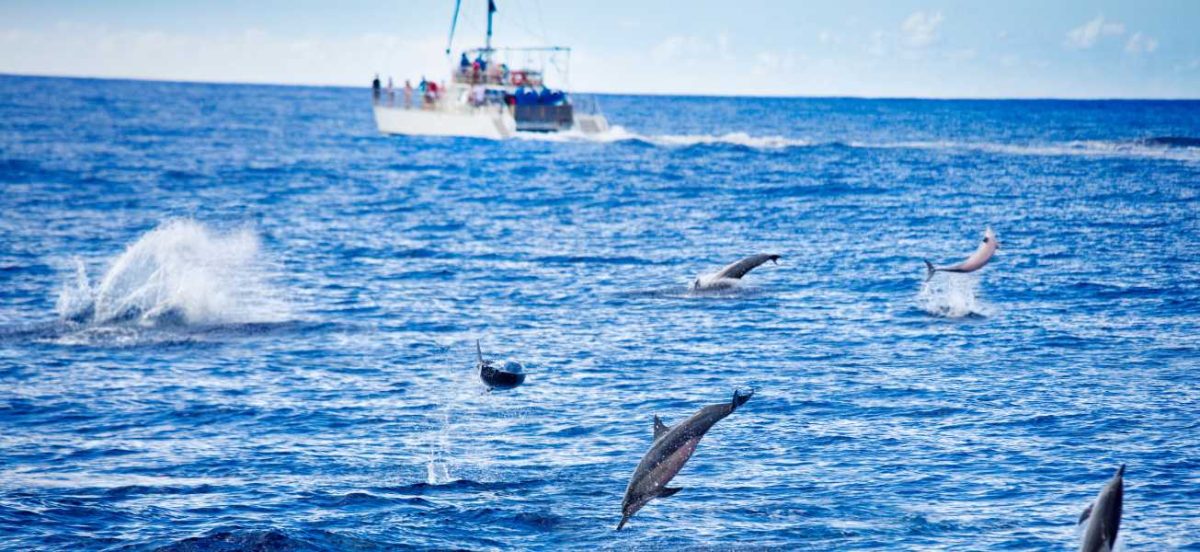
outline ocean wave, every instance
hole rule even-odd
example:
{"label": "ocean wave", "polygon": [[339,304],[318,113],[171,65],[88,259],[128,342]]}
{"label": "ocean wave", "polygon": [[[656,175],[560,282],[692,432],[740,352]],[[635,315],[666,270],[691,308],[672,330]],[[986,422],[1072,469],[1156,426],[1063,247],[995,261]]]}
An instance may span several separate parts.
{"label": "ocean wave", "polygon": [[1200,138],[1181,136],[1154,136],[1139,141],[1145,145],[1172,148],[1200,148]]}
{"label": "ocean wave", "polygon": [[248,229],[220,234],[193,220],[182,219],[167,222],[143,235],[116,258],[95,285],[89,280],[84,263],[76,258],[74,271],[61,288],[56,303],[56,310],[61,320],[93,326],[129,322],[144,326],[276,323],[289,319],[288,304],[270,283],[273,268],[263,258],[258,237]]}
{"label": "ocean wave", "polygon": [[928,150],[967,153],[983,153],[1018,156],[1083,157],[1110,158],[1143,158],[1192,162],[1200,162],[1200,148],[1168,146],[1148,143],[1142,140],[1120,140],[1114,141],[1092,140],[1037,144],[1022,144],[987,142],[937,141],[860,142],[855,141],[844,143],[848,147],[866,149],[903,149]]}
{"label": "ocean wave", "polygon": [[820,141],[776,135],[755,136],[742,131],[719,134],[640,134],[615,125],[605,132],[596,134],[568,132],[554,134],[536,133],[518,133],[517,137],[526,140],[559,142],[586,141],[605,143],[622,142],[635,142],[652,146],[674,148],[701,146],[734,146],[762,150],[775,150],[795,148],[846,147],[860,149],[904,149],[1025,156],[1045,156],[1115,158],[1144,158],[1192,162],[1200,162],[1200,138],[1169,136],[1122,140],[1080,140],[1040,143],[1012,143],[981,141],[921,140],[881,141]]}
{"label": "ocean wave", "polygon": [[354,536],[341,534],[322,530],[285,530],[273,528],[255,529],[235,527],[214,530],[202,536],[186,538],[154,549],[159,552],[229,552],[250,550],[268,552],[272,551],[289,552],[338,550],[373,551],[398,548],[394,545],[386,545]]}
{"label": "ocean wave", "polygon": [[778,149],[809,146],[813,145],[811,141],[774,135],[762,136],[754,136],[744,132],[733,132],[722,134],[673,134],[647,135],[629,131],[618,125],[614,125],[606,132],[594,134],[587,134],[576,132],[569,132],[554,134],[532,133],[517,133],[520,139],[544,141],[588,141],[609,143],[616,142],[637,142],[655,146],[668,147],[713,146],[738,146],[756,149]]}

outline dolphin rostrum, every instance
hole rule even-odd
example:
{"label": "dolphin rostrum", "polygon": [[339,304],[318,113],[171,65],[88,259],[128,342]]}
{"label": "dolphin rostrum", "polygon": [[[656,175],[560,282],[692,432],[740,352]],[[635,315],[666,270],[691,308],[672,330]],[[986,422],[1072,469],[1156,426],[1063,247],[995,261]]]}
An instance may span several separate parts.
{"label": "dolphin rostrum", "polygon": [[736,390],[730,402],[705,407],[691,417],[672,428],[665,425],[656,415],[654,419],[654,442],[637,467],[628,485],[622,504],[622,518],[616,530],[621,530],[628,520],[649,501],[655,498],[672,496],[682,488],[671,488],[666,486],[678,473],[694,452],[700,440],[713,425],[733,412],[753,396],[753,389],[745,393]]}
{"label": "dolphin rostrum", "polygon": [[729,288],[734,284],[731,280],[738,280],[755,268],[769,261],[776,264],[780,256],[772,254],[759,254],[750,256],[726,266],[716,273],[698,277],[693,284],[693,290],[709,290]]}
{"label": "dolphin rostrum", "polygon": [[1122,464],[1114,475],[1101,491],[1094,502],[1085,509],[1079,519],[1079,525],[1088,522],[1082,538],[1080,552],[1111,552],[1115,545],[1121,520],[1123,496],[1123,476],[1126,466]]}
{"label": "dolphin rostrum", "polygon": [[997,238],[989,226],[985,231],[982,242],[974,253],[964,261],[955,265],[942,267],[936,267],[928,260],[924,261],[927,268],[926,281],[930,280],[935,272],[941,271],[946,272],[966,273],[975,271],[987,264],[999,246]]}

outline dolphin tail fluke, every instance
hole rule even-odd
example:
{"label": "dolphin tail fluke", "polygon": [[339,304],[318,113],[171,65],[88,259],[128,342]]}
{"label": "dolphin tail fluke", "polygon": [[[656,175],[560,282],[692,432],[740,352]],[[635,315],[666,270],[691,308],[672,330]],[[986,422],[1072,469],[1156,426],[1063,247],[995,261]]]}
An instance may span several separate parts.
{"label": "dolphin tail fluke", "polygon": [[731,412],[735,410],[746,402],[752,397],[754,393],[753,389],[743,392],[740,390],[735,390],[731,404]]}
{"label": "dolphin tail fluke", "polygon": [[928,260],[924,260],[926,267],[927,271],[925,281],[929,281],[935,273],[936,269],[934,265]]}
{"label": "dolphin tail fluke", "polygon": [[630,517],[626,515],[623,515],[621,520],[616,528],[616,531],[620,531],[624,526]]}
{"label": "dolphin tail fluke", "polygon": [[483,363],[483,359],[481,350],[480,341],[477,339],[476,343],[477,347],[477,355],[478,361],[481,365]]}

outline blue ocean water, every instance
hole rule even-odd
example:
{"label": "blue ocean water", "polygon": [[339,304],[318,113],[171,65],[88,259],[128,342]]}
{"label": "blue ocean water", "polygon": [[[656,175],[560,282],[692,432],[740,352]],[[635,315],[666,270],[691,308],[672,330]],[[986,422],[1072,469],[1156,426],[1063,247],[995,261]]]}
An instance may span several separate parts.
{"label": "blue ocean water", "polygon": [[[1126,550],[1200,549],[1200,216],[1200,102],[943,101],[600,96],[599,102],[617,128],[599,139],[526,137],[508,142],[380,136],[374,131],[366,90],[9,77],[0,78],[0,547],[15,550],[257,550],[749,548],[756,549],[1075,549],[1077,517],[1121,462],[1128,465],[1122,540]],[[754,398],[711,431],[673,484],[684,491],[646,506],[622,532],[614,532],[627,479],[650,444],[655,413],[671,425],[706,405],[727,401],[736,387],[756,389]],[[782,254],[726,293],[692,293],[695,277],[758,251]],[[474,372],[476,338],[488,357],[521,360],[530,375],[516,391],[485,393]],[[950,264],[968,255],[990,224],[1002,246],[988,267],[969,275],[938,275],[925,286],[923,258]]]}

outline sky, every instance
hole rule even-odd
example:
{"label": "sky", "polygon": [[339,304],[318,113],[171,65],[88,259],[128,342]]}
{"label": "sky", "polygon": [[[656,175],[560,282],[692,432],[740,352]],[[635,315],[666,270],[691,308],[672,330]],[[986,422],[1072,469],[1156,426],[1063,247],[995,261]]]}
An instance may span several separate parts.
{"label": "sky", "polygon": [[[559,84],[583,92],[721,95],[920,97],[1200,98],[1200,0],[915,1],[899,0],[786,1],[496,0],[495,44],[511,46],[559,45],[572,47],[568,74],[551,73]],[[0,4],[0,73],[223,82],[367,86],[375,72],[398,79],[444,78],[453,59],[444,56],[454,4],[452,0],[347,1],[341,2],[216,0],[207,2],[3,0]],[[464,0],[453,48],[477,47],[483,42],[487,0]]]}

